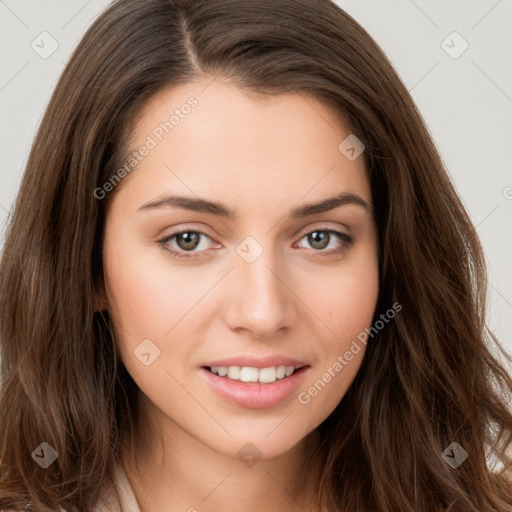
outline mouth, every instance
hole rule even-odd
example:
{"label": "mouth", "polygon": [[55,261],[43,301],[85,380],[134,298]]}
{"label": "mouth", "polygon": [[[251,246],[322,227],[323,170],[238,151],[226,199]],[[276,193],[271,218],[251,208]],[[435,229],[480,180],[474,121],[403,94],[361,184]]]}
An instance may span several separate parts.
{"label": "mouth", "polygon": [[203,366],[203,368],[213,374],[226,379],[249,383],[249,382],[256,383],[266,384],[281,380],[291,376],[301,369],[308,365],[303,365],[298,366],[288,365],[280,365],[261,368],[246,366]]}
{"label": "mouth", "polygon": [[288,403],[292,395],[303,382],[310,369],[310,365],[301,363],[296,366],[287,365],[267,366],[261,368],[246,366],[201,366],[200,375],[211,389],[221,398],[238,406],[251,409],[259,409],[276,407],[282,404]]}

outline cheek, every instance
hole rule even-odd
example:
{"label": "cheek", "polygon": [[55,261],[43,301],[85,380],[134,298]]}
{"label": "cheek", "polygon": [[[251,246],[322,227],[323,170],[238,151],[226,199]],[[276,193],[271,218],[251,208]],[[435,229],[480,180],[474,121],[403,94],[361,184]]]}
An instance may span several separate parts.
{"label": "cheek", "polygon": [[331,294],[325,294],[323,298],[325,309],[328,313],[325,323],[329,328],[327,335],[317,339],[319,351],[321,355],[310,376],[298,392],[296,399],[308,425],[308,430],[312,430],[332,413],[343,398],[358,373],[366,351],[365,330],[371,326],[378,295],[378,277],[375,272],[363,276],[354,276],[338,281],[336,288]]}
{"label": "cheek", "polygon": [[109,289],[110,305],[114,312],[115,319],[135,338],[155,336],[160,339],[190,307],[191,300],[198,297],[199,292],[204,289],[197,277],[192,274],[191,267],[177,269],[165,264],[165,256],[160,253],[160,249],[144,247],[139,249],[133,247],[123,256],[120,251],[105,251],[105,278]]}
{"label": "cheek", "polygon": [[358,334],[371,325],[379,293],[378,263],[370,261],[366,264],[355,266],[349,269],[341,268],[337,271],[315,278],[315,293],[308,295],[313,298],[312,308],[324,321],[330,335],[325,337],[331,349],[341,350],[355,338]]}
{"label": "cheek", "polygon": [[184,363],[188,362],[198,342],[201,321],[209,304],[208,298],[204,294],[218,282],[218,272],[202,272],[195,266],[176,266],[166,261],[166,255],[158,248],[138,248],[132,247],[130,251],[105,251],[104,257],[105,267],[105,278],[109,291],[109,301],[116,342],[121,359],[140,387],[144,387],[143,381],[146,377],[148,367],[144,366],[140,358],[143,354],[150,353],[152,380],[155,376],[154,372],[161,368],[172,368],[174,372],[182,372],[185,368]]}
{"label": "cheek", "polygon": [[371,327],[379,292],[378,263],[373,257],[357,265],[353,265],[349,270],[343,269],[317,280],[316,293],[312,309],[319,312],[327,328],[321,328],[326,334],[317,339],[320,358],[310,377],[297,397],[299,404],[305,406],[311,414],[311,418],[325,417],[332,412],[346,393],[357,374],[364,358],[367,338],[366,330]]}
{"label": "cheek", "polygon": [[379,292],[378,281],[378,275],[375,273],[370,273],[363,275],[351,276],[345,279],[341,289],[333,299],[330,304],[336,307],[331,309],[333,326],[333,330],[340,335],[341,339],[346,341],[347,337],[351,339],[356,336],[371,324],[375,310]]}

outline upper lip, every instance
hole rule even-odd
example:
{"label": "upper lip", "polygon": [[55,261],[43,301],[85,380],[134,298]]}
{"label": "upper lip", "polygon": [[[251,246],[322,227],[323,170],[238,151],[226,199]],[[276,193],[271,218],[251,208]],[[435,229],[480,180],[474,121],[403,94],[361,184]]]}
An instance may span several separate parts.
{"label": "upper lip", "polygon": [[228,358],[211,361],[203,365],[205,367],[210,367],[214,366],[218,367],[222,366],[227,367],[231,366],[250,367],[258,368],[259,369],[276,366],[282,366],[280,365],[299,367],[305,366],[309,363],[283,355],[270,355],[262,357],[258,357],[249,355],[241,355],[239,356],[233,356]]}

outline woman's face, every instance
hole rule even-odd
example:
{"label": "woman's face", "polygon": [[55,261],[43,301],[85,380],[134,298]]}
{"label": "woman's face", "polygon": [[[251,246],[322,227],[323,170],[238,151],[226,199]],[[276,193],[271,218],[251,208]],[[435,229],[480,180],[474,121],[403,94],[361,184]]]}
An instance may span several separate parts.
{"label": "woman's face", "polygon": [[[102,306],[110,311],[121,359],[142,392],[145,413],[164,430],[177,430],[222,453],[236,456],[242,448],[269,457],[288,451],[330,415],[345,394],[361,365],[365,347],[356,337],[371,325],[378,294],[377,228],[371,211],[372,199],[362,156],[350,150],[351,139],[339,146],[351,134],[325,106],[307,95],[284,94],[262,99],[217,79],[213,82],[199,81],[161,92],[148,103],[134,128],[132,139],[137,165],[122,181],[107,216],[103,251],[107,300]],[[341,195],[347,200],[324,208],[304,208]],[[182,196],[184,200],[166,201],[169,196]],[[213,375],[210,366],[218,366],[220,375]]]}

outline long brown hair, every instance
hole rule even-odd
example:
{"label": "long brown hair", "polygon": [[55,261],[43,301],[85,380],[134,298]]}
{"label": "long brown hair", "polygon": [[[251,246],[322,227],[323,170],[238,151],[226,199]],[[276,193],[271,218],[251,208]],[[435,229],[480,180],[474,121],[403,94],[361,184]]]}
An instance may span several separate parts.
{"label": "long brown hair", "polygon": [[[403,310],[369,342],[360,371],[336,410],[309,436],[316,442],[303,474],[315,490],[316,506],[325,510],[359,512],[510,511],[512,504],[512,417],[510,406],[512,379],[504,366],[512,360],[486,325],[486,274],[484,257],[475,230],[454,189],[418,110],[382,50],[356,21],[330,0],[118,0],[99,16],[78,45],[58,82],[33,144],[8,230],[0,270],[1,393],[0,398],[0,508],[16,507],[45,511],[57,509],[89,511],[110,484],[122,443],[134,438],[138,423],[138,388],[118,358],[108,313],[93,311],[102,269],[101,246],[106,206],[113,194],[101,201],[95,193],[124,165],[130,128],[144,104],[158,91],[204,76],[228,78],[243,89],[264,94],[299,93],[317,98],[349,122],[352,131],[365,145],[364,155],[379,233],[380,292],[375,319],[397,301]],[[469,456],[456,470],[447,463],[442,452],[456,441]],[[59,457],[46,470],[35,463],[33,454],[45,441]],[[490,459],[501,465],[492,471]]]}

